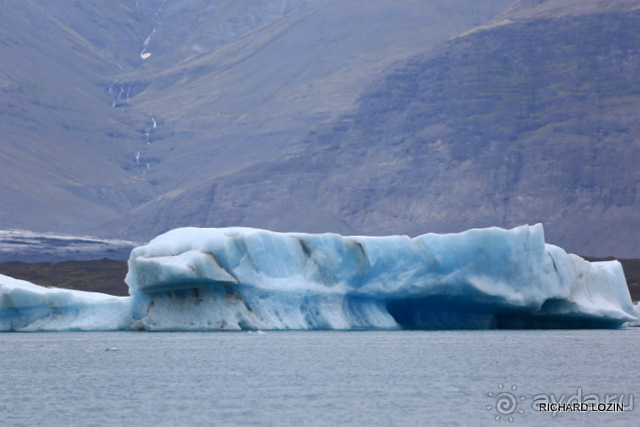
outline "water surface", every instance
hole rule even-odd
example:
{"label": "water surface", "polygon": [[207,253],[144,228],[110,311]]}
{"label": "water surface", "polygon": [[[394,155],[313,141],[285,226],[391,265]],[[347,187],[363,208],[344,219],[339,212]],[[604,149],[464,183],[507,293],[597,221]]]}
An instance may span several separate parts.
{"label": "water surface", "polygon": [[[629,408],[629,393],[640,397],[637,355],[640,327],[621,330],[487,331],[407,331],[349,332],[327,331],[184,333],[105,332],[99,333],[0,333],[0,425],[257,425],[349,425],[376,426],[399,425],[503,425],[513,419],[513,425],[639,425],[640,410]],[[622,413],[539,413],[532,408],[533,398],[545,394],[559,399],[579,392],[583,395],[623,395],[627,410]],[[514,409],[499,407],[499,398],[516,398]]]}

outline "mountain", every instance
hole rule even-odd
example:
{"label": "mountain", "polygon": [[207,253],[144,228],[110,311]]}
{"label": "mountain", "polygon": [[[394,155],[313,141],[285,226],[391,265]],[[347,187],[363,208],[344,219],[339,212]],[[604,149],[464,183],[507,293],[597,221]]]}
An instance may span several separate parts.
{"label": "mountain", "polygon": [[602,13],[560,13],[554,18],[524,13],[521,1],[493,22],[455,38],[437,50],[415,56],[398,64],[366,87],[353,108],[319,126],[277,158],[205,182],[167,202],[156,203],[130,222],[140,229],[147,224],[165,224],[198,212],[200,224],[232,225],[236,222],[272,228],[371,234],[442,232],[494,225],[510,227],[523,223],[543,222],[550,241],[581,254],[638,256],[640,249],[639,187],[640,129],[636,118],[640,100],[639,11],[623,8]]}
{"label": "mountain", "polygon": [[548,240],[574,252],[595,256],[640,256],[638,111],[638,1],[519,0],[471,1],[306,0],[214,1],[119,0],[91,2],[26,0],[0,3],[0,104],[0,168],[6,172],[0,182],[0,227],[145,240],[174,227],[247,225],[283,231],[332,231],[349,234],[452,232],[471,227],[543,222]]}
{"label": "mountain", "polygon": [[[287,0],[231,1],[106,0],[91,2],[25,0],[0,3],[0,109],[2,138],[0,166],[4,173],[0,188],[0,221],[3,227],[74,233],[89,231],[102,235],[99,224],[124,219],[132,209],[155,200],[163,200],[207,180],[272,156],[314,125],[351,106],[362,88],[389,63],[429,48],[451,36],[489,20],[509,2],[497,0],[478,6],[473,1],[437,2],[426,5],[418,1],[369,1]],[[150,238],[152,230],[138,230],[135,235]]]}
{"label": "mountain", "polygon": [[3,172],[0,184],[0,223],[5,227],[77,232],[99,222],[118,219],[123,210],[150,196],[147,183],[133,176],[121,167],[126,154],[140,139],[138,132],[114,113],[105,83],[126,68],[108,48],[96,45],[61,19],[66,16],[68,21],[82,22],[99,19],[99,9],[84,10],[79,2],[71,8],[71,2],[9,0],[0,3],[0,168]]}
{"label": "mountain", "polygon": [[640,9],[640,3],[636,0],[583,0],[579,1],[573,0],[517,0],[511,4],[509,8],[498,17],[495,21],[500,22],[506,20],[527,20],[545,18],[551,19],[560,17],[589,15],[615,12],[631,12]]}

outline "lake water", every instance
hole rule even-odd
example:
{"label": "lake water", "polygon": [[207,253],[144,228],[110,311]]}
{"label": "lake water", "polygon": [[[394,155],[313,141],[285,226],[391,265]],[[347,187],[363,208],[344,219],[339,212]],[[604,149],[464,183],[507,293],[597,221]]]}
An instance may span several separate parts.
{"label": "lake water", "polygon": [[[630,394],[640,399],[639,356],[640,327],[621,330],[483,331],[384,331],[377,332],[295,331],[287,332],[155,333],[133,332],[101,333],[0,333],[0,425],[61,425],[70,426],[137,425],[253,425],[257,426],[340,425],[372,426],[407,425],[526,425],[608,425],[640,426],[640,411]],[[558,412],[540,412],[533,409],[533,401],[545,395],[561,403],[572,396],[624,399],[625,412]],[[506,397],[512,406],[503,406]]]}

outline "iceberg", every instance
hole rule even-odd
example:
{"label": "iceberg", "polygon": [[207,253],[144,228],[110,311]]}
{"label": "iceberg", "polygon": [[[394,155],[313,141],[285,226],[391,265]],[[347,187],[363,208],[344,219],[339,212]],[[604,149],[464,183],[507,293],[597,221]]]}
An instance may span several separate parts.
{"label": "iceberg", "polygon": [[119,297],[97,293],[55,288],[47,288],[0,274],[0,331],[73,331],[120,330],[127,329],[133,321],[132,317],[130,297]]}
{"label": "iceberg", "polygon": [[114,297],[77,291],[40,289],[0,277],[0,330],[132,329],[153,331],[311,329],[456,329],[521,328],[613,328],[637,321],[638,313],[631,300],[621,265],[616,261],[590,262],[545,242],[542,224],[505,230],[500,228],[474,229],[455,234],[426,234],[419,236],[347,237],[336,234],[283,233],[240,227],[213,229],[181,228],[170,231],[131,251],[126,279],[130,292],[130,297]]}

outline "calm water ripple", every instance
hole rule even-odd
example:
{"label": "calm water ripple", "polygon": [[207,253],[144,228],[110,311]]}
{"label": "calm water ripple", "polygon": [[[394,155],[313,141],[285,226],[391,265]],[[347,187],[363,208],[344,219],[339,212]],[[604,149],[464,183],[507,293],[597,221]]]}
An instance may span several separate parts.
{"label": "calm water ripple", "polygon": [[[258,426],[339,425],[385,426],[392,425],[497,425],[508,424],[529,426],[546,425],[639,425],[640,409],[629,408],[631,394],[640,398],[640,384],[636,361],[640,327],[623,330],[567,331],[482,331],[278,332],[256,333],[239,332],[217,333],[64,333],[0,334],[0,425],[64,425],[68,426],[107,425],[254,425]],[[622,398],[627,407],[625,412],[575,412],[543,413],[533,410],[533,399],[548,395],[559,402],[572,396],[596,395],[603,401],[607,394]]]}

